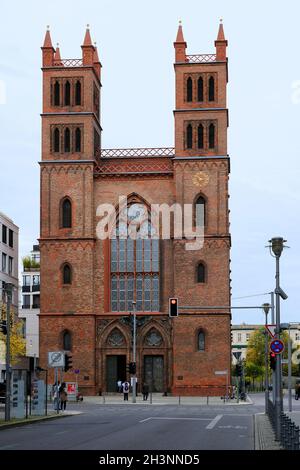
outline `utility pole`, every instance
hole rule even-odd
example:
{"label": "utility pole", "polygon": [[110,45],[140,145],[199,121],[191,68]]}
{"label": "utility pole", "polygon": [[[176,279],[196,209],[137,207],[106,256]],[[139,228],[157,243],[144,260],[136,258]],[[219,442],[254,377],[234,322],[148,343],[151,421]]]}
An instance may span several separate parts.
{"label": "utility pole", "polygon": [[6,295],[6,325],[7,329],[6,342],[6,387],[5,410],[5,421],[10,421],[10,405],[11,383],[11,373],[10,364],[11,360],[10,353],[10,328],[11,326],[10,311],[12,299],[12,284],[6,283],[4,288]]}
{"label": "utility pole", "polygon": [[[285,300],[287,299],[287,295],[284,292],[280,287],[280,273],[279,262],[284,246],[285,240],[281,237],[274,237],[269,241],[270,253],[271,249],[276,260],[276,272],[275,276],[276,284],[275,292],[276,300],[276,323],[275,338],[279,340],[280,338],[280,297]],[[281,356],[281,354],[277,354],[276,357],[275,384],[275,399],[276,435],[276,439],[280,441],[281,416],[281,412],[283,411],[282,388]]]}
{"label": "utility pole", "polygon": [[292,410],[292,363],[291,359],[292,351],[292,345],[290,333],[290,324],[288,330],[289,334],[288,339],[288,396],[289,412],[293,411]]}
{"label": "utility pole", "polygon": [[132,302],[133,308],[133,361],[135,365],[135,373],[133,374],[132,381],[132,402],[135,403],[136,403],[136,302],[134,301]]}
{"label": "utility pole", "polygon": [[265,314],[265,366],[265,412],[267,413],[268,409],[269,391],[269,369],[268,358],[269,354],[268,347],[268,336],[269,336],[267,331],[268,319],[268,314],[271,307],[272,306],[268,303],[264,303],[262,306],[264,310]]}
{"label": "utility pole", "polygon": [[[274,326],[275,322],[275,306],[274,295],[274,291],[270,292],[271,298],[271,322]],[[272,370],[272,399],[274,405],[275,403],[275,372],[276,371]]]}

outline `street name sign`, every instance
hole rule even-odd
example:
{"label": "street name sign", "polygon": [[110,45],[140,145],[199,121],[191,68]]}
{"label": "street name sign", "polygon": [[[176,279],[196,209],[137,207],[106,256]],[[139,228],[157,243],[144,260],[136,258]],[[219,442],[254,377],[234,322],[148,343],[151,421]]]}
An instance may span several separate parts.
{"label": "street name sign", "polygon": [[215,375],[227,375],[227,370],[223,370],[225,371],[215,371]]}
{"label": "street name sign", "polygon": [[265,325],[265,328],[270,336],[273,338],[274,338],[276,333],[275,334],[276,326],[277,325],[271,324],[269,325]]}
{"label": "street name sign", "polygon": [[274,340],[273,340],[270,345],[270,349],[273,353],[277,354],[281,354],[284,350],[284,345],[282,341],[278,339]]}
{"label": "street name sign", "polygon": [[52,352],[48,352],[48,366],[51,367],[64,367],[65,365],[65,356],[63,351],[56,351]]}

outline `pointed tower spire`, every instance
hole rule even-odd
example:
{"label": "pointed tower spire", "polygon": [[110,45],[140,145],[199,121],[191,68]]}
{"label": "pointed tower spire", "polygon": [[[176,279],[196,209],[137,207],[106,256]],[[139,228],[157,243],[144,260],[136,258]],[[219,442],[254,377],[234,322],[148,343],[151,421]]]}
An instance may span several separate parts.
{"label": "pointed tower spire", "polygon": [[55,66],[59,65],[58,66],[62,65],[61,57],[60,52],[59,44],[57,42],[57,45],[54,56],[54,64]]}
{"label": "pointed tower spire", "polygon": [[53,48],[52,43],[50,32],[49,25],[47,25],[47,28],[44,41],[43,47],[46,48]]}
{"label": "pointed tower spire", "polygon": [[87,24],[87,27],[84,39],[84,43],[81,47],[82,49],[82,53],[83,65],[93,65],[94,59],[94,47],[92,43],[89,27],[89,24]]}
{"label": "pointed tower spire", "polygon": [[228,43],[226,39],[225,38],[222,19],[220,19],[220,21],[217,39],[215,42],[216,50],[216,60],[219,61],[226,61],[226,50]]}
{"label": "pointed tower spire", "polygon": [[96,42],[94,42],[94,60],[93,58],[94,64],[94,68],[100,80],[101,67],[101,64],[99,59],[98,52],[96,44]]}
{"label": "pointed tower spire", "polygon": [[89,24],[87,24],[86,32],[85,34],[83,46],[91,46],[92,44],[91,36],[90,35]]}
{"label": "pointed tower spire", "polygon": [[55,51],[53,47],[51,38],[49,25],[48,24],[45,36],[43,45],[41,49],[42,49],[43,61],[43,67],[49,66],[53,66],[54,54]]}
{"label": "pointed tower spire", "polygon": [[186,49],[187,45],[184,39],[181,21],[179,21],[179,23],[176,40],[174,43],[175,53],[175,62],[186,62]]}

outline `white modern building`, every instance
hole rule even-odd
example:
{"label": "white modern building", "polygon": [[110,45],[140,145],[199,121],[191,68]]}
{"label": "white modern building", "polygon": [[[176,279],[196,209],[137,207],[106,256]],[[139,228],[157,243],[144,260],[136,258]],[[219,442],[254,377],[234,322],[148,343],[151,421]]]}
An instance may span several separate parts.
{"label": "white modern building", "polygon": [[[18,274],[19,240],[19,229],[10,218],[1,212],[0,213],[0,289],[0,304],[5,301],[5,297],[3,288],[7,282],[13,285],[12,308],[13,313],[16,317],[18,313]],[[3,381],[5,368],[5,343],[0,340],[0,381]]]}
{"label": "white modern building", "polygon": [[40,303],[40,252],[39,245],[33,245],[33,249],[28,257],[23,260],[22,285],[22,298],[21,307],[19,311],[19,317],[25,319],[26,349],[26,357],[39,358],[39,323]]}

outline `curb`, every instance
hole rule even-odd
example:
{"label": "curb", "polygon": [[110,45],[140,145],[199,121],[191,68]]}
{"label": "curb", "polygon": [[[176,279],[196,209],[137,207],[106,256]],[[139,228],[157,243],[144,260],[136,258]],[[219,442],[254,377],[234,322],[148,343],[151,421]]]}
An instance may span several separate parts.
{"label": "curb", "polygon": [[72,414],[59,414],[57,415],[52,415],[40,417],[38,417],[34,419],[25,419],[21,421],[4,423],[5,424],[0,424],[0,430],[16,427],[32,424],[37,423],[44,421],[56,419],[66,417],[75,416]]}

